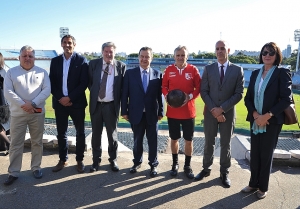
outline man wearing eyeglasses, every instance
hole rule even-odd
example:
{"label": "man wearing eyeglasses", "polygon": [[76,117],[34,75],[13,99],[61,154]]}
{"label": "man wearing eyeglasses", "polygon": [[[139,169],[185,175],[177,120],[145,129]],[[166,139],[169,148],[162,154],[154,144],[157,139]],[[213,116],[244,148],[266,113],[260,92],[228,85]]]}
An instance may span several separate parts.
{"label": "man wearing eyeglasses", "polygon": [[130,122],[134,136],[134,142],[133,153],[134,157],[133,162],[134,164],[129,173],[135,173],[140,168],[143,161],[143,140],[145,132],[147,138],[149,150],[148,159],[148,163],[150,166],[150,176],[154,178],[157,174],[158,159],[157,161],[157,150],[158,120],[161,120],[163,116],[163,108],[161,92],[161,72],[151,68],[150,64],[153,58],[153,53],[151,48],[147,47],[142,47],[139,52],[139,62],[140,66],[126,71],[124,78],[121,106],[121,114],[124,119]]}
{"label": "man wearing eyeglasses", "polygon": [[92,143],[93,163],[90,169],[90,173],[98,170],[101,160],[102,154],[101,137],[102,139],[103,124],[105,123],[108,141],[108,151],[111,170],[115,172],[120,171],[117,162],[118,143],[117,130],[117,125],[119,116],[122,87],[123,78],[126,68],[125,63],[115,60],[116,47],[113,42],[107,42],[102,45],[102,58],[89,61],[89,83],[88,87],[90,91],[90,112],[92,127]]}
{"label": "man wearing eyeglasses", "polygon": [[204,126],[205,142],[203,160],[203,169],[195,178],[195,180],[201,180],[205,177],[209,176],[211,171],[211,166],[213,163],[215,143],[215,139],[219,129],[220,137],[220,145],[221,149],[220,154],[220,177],[225,188],[229,188],[231,184],[229,177],[228,179],[229,169],[231,165],[231,158],[230,143],[232,134],[234,129],[235,119],[235,105],[242,99],[243,93],[243,86],[244,82],[243,69],[240,67],[231,63],[228,59],[230,49],[225,41],[221,40],[215,44],[215,53],[217,58],[217,62],[206,66],[202,77],[201,90],[201,96],[205,104],[204,113]]}
{"label": "man wearing eyeglasses", "polygon": [[4,183],[4,185],[10,185],[17,179],[21,169],[24,142],[27,126],[30,134],[32,159],[31,162],[31,169],[35,178],[38,179],[42,178],[41,163],[43,152],[43,143],[42,141],[44,128],[45,108],[45,100],[49,97],[51,89],[50,82],[47,71],[34,65],[35,61],[35,52],[33,48],[26,45],[21,48],[19,57],[20,65],[9,69],[4,80],[4,95],[8,102],[10,107],[11,116],[10,131],[11,141],[9,155],[10,164],[8,170],[9,175],[7,179]]}

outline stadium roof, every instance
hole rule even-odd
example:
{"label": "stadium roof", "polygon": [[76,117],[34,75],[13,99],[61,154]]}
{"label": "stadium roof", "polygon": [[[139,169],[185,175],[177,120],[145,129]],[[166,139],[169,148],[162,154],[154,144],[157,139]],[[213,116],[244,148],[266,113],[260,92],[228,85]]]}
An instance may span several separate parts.
{"label": "stadium roof", "polygon": [[[35,61],[35,65],[40,67],[43,68],[49,72],[50,65],[51,59],[59,55],[57,53],[55,50],[35,50],[35,56],[36,60]],[[5,62],[5,69],[8,69],[16,66],[20,63],[18,59],[19,55],[19,50],[13,49],[0,49],[0,53],[3,55]]]}

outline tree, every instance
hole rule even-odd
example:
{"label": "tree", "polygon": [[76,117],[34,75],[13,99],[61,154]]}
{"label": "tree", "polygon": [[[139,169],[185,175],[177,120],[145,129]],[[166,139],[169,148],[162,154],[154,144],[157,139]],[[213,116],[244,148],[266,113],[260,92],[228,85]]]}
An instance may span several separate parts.
{"label": "tree", "polygon": [[288,58],[284,58],[282,62],[282,64],[287,65],[291,65],[291,71],[295,71],[296,70],[296,66],[297,58],[298,50],[296,49],[294,50],[293,51],[290,57]]}
{"label": "tree", "polygon": [[257,61],[253,58],[254,57],[244,55],[240,55],[234,56],[230,55],[229,58],[230,61],[234,63],[238,63],[251,64],[256,64],[259,62]]}
{"label": "tree", "polygon": [[129,57],[138,57],[138,53],[132,53],[127,56]]}

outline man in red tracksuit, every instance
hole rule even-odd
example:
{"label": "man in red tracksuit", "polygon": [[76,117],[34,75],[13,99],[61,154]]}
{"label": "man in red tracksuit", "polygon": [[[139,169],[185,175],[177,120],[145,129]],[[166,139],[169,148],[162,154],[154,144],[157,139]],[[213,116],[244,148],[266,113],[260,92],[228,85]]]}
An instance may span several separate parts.
{"label": "man in red tracksuit", "polygon": [[193,139],[195,120],[196,114],[195,103],[195,99],[199,96],[201,79],[198,69],[194,66],[187,63],[188,55],[188,49],[184,46],[178,46],[174,51],[175,64],[169,66],[165,69],[163,78],[162,83],[162,92],[166,98],[169,91],[176,89],[182,90],[187,96],[185,101],[183,105],[178,108],[174,108],[168,105],[166,115],[168,119],[169,133],[171,140],[171,146],[173,163],[170,175],[175,177],[178,173],[179,166],[178,161],[179,144],[177,140],[181,138],[180,125],[182,128],[183,133],[183,137],[185,140],[185,159],[184,172],[188,178],[193,179],[194,175],[190,163],[193,150]]}

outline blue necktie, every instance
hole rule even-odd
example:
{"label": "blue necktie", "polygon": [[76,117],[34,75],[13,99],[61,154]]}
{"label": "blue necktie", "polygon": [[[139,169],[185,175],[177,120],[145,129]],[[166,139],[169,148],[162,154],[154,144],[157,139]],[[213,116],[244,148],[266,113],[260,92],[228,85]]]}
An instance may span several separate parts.
{"label": "blue necktie", "polygon": [[142,82],[144,90],[145,93],[147,89],[147,74],[146,76],[147,71],[145,70],[143,70],[143,77]]}

